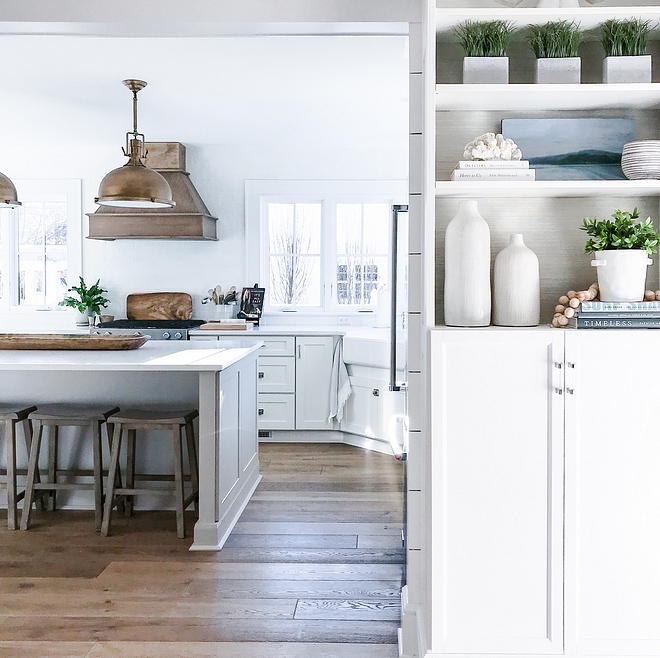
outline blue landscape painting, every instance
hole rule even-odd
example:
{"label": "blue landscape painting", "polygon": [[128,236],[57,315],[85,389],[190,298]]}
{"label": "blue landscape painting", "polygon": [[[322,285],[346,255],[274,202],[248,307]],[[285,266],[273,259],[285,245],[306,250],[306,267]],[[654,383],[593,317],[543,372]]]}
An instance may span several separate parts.
{"label": "blue landscape painting", "polygon": [[634,140],[634,123],[632,118],[611,119],[603,118],[573,118],[569,119],[502,119],[502,134],[516,143],[522,152],[522,159],[530,161],[530,168],[536,169],[536,180],[583,180],[626,179],[620,167],[623,145]]}

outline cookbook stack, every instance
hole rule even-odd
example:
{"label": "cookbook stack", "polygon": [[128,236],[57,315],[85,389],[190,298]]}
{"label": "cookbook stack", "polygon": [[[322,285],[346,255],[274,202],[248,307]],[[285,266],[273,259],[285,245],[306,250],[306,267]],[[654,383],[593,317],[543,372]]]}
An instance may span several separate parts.
{"label": "cookbook stack", "polygon": [[535,181],[535,170],[529,168],[529,161],[525,160],[512,161],[508,160],[474,160],[470,161],[459,161],[456,168],[452,173],[451,178],[452,181],[531,181]]}
{"label": "cookbook stack", "polygon": [[579,308],[577,315],[569,319],[569,327],[575,328],[598,329],[660,329],[660,301],[646,302],[594,302],[583,302]]}

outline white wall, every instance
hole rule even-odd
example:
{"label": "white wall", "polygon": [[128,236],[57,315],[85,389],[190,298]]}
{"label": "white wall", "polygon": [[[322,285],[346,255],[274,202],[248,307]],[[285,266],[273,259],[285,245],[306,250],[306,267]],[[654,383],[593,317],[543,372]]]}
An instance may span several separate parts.
{"label": "white wall", "polygon": [[[83,270],[85,278],[100,278],[112,301],[108,312],[122,318],[127,294],[138,291],[181,290],[194,294],[196,315],[204,317],[200,300],[210,286],[251,285],[244,275],[244,179],[407,179],[407,39],[401,36],[166,38],[118,38],[7,36],[0,38],[0,58],[12,62],[12,75],[0,79],[0,170],[13,178],[82,178],[84,212],[92,212],[99,181],[109,170],[125,163],[120,150],[131,121],[130,94],[120,83],[126,77],[141,77],[150,83],[140,95],[140,128],[149,141],[180,141],[188,147],[188,171],[212,214],[219,218],[219,243],[150,240],[104,242],[83,240]],[[37,324],[73,325],[69,314],[36,315]],[[0,328],[19,326],[15,316],[0,318]]]}

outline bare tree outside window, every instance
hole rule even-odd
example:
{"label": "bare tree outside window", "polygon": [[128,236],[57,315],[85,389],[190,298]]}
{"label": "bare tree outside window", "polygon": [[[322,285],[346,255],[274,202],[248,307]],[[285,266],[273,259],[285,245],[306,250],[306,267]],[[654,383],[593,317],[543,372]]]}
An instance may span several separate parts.
{"label": "bare tree outside window", "polygon": [[336,302],[341,305],[368,306],[376,304],[372,299],[372,293],[387,282],[388,273],[389,227],[389,205],[381,203],[364,204],[358,203],[342,203],[337,205],[336,231],[337,239]]}
{"label": "bare tree outside window", "polygon": [[321,203],[268,203],[268,226],[270,258],[270,301],[271,305],[294,306],[321,306]]}

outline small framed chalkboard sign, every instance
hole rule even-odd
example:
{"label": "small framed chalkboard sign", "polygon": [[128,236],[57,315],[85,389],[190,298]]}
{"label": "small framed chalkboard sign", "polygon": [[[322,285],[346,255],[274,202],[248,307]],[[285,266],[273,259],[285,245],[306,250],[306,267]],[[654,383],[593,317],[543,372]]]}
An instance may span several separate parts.
{"label": "small framed chalkboard sign", "polygon": [[253,288],[243,288],[242,291],[240,307],[237,317],[253,323],[259,327],[259,321],[262,316],[265,292],[265,288],[259,288],[256,283]]}

